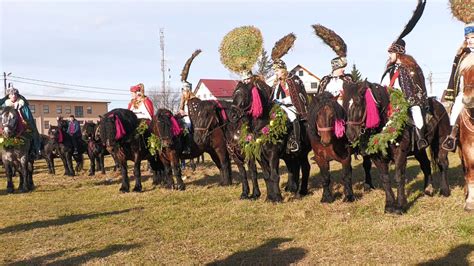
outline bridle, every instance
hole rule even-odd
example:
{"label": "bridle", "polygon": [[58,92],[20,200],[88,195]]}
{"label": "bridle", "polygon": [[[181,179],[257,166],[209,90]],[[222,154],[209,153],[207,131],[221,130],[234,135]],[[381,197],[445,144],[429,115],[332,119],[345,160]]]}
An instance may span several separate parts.
{"label": "bridle", "polygon": [[211,129],[210,128],[215,120],[216,120],[217,124],[219,122],[216,117],[217,116],[213,115],[207,124],[206,127],[198,127],[194,128],[194,131],[204,131],[204,139],[206,139],[217,129],[225,127],[227,123],[222,123],[224,124],[215,127]]}
{"label": "bridle", "polygon": [[363,135],[365,132],[366,131],[365,122],[367,114],[367,112],[365,108],[364,111],[362,118],[358,121],[348,120],[346,123],[351,126],[356,126],[360,127],[360,130],[359,135]]}

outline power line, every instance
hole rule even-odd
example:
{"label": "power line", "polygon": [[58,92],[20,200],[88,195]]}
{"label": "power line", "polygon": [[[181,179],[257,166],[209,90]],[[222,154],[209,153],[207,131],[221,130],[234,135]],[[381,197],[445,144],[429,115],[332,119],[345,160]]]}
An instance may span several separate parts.
{"label": "power line", "polygon": [[119,89],[108,88],[102,87],[90,86],[74,84],[65,83],[59,82],[42,80],[38,79],[28,78],[16,76],[11,75],[10,77],[11,77],[24,80],[34,81],[38,82],[55,84],[67,86],[78,87],[85,88],[98,89],[112,91],[116,91]]}

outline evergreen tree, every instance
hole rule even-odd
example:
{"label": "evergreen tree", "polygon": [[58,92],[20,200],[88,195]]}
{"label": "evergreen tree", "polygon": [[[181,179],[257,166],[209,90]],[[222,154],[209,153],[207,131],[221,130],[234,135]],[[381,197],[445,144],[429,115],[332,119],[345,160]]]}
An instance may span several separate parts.
{"label": "evergreen tree", "polygon": [[362,81],[362,76],[359,70],[357,69],[355,64],[353,64],[353,68],[352,69],[351,74],[354,80],[354,82],[358,82]]}
{"label": "evergreen tree", "polygon": [[262,76],[265,80],[271,77],[274,73],[272,68],[272,64],[273,64],[267,53],[267,52],[263,47],[262,49],[262,53],[258,61],[257,62],[257,70],[255,74]]}

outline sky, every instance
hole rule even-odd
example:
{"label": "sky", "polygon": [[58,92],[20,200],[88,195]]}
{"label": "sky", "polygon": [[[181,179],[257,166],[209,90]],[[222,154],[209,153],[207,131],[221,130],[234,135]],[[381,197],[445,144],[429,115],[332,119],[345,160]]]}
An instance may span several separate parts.
{"label": "sky", "polygon": [[[261,30],[266,51],[270,51],[277,40],[292,31],[297,37],[294,48],[283,58],[289,67],[301,64],[319,77],[330,74],[330,60],[337,55],[315,35],[311,26],[318,23],[335,30],[345,41],[348,48],[348,73],[355,63],[363,76],[374,82],[379,82],[388,56],[387,48],[398,36],[409,19],[416,5],[417,0],[403,0],[385,1],[381,0],[273,1],[128,1],[18,1],[0,0],[0,72],[12,73],[10,79],[25,97],[39,95],[91,99],[103,99],[111,102],[108,108],[126,107],[130,97],[129,87],[141,82],[145,84],[145,90],[160,89],[162,80],[159,29],[164,28],[166,75],[171,87],[176,90],[180,87],[180,74],[184,64],[194,50],[199,48],[204,51],[193,61],[188,80],[196,85],[200,78],[228,79],[237,77],[221,64],[218,50],[222,38],[235,27],[253,25]],[[447,1],[428,0],[423,16],[413,31],[405,38],[407,53],[413,55],[425,73],[425,77],[433,72],[433,94],[439,96],[446,87],[455,53],[462,42],[464,25],[452,17]],[[34,80],[52,81],[65,84],[49,83],[53,88],[24,83],[42,83]],[[63,84],[84,85],[98,88],[73,88]]]}

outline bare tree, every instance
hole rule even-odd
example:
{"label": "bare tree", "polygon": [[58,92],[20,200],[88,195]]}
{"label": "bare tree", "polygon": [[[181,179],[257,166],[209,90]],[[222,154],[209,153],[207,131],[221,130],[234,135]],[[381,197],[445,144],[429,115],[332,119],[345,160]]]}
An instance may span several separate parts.
{"label": "bare tree", "polygon": [[262,76],[266,80],[273,76],[272,62],[265,49],[263,47],[262,49],[262,53],[260,57],[257,62],[257,69],[256,74]]}
{"label": "bare tree", "polygon": [[154,104],[155,109],[161,108],[165,108],[171,110],[175,114],[178,110],[180,101],[181,93],[179,89],[173,89],[167,88],[163,91],[157,87],[151,87],[148,93],[148,97],[151,99]]}

